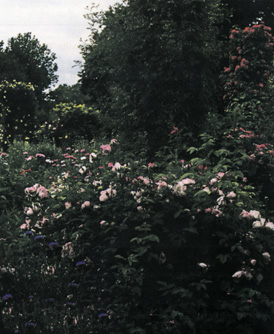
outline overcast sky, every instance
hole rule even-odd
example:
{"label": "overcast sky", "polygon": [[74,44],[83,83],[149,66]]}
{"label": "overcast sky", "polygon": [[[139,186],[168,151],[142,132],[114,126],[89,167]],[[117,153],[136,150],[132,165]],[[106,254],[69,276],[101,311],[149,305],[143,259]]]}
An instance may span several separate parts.
{"label": "overcast sky", "polygon": [[45,43],[52,52],[56,53],[58,66],[59,84],[75,84],[78,79],[77,73],[79,68],[72,68],[75,60],[81,60],[78,46],[81,38],[84,40],[88,37],[88,21],[82,16],[87,12],[86,7],[90,7],[92,3],[99,5],[101,9],[106,9],[119,0],[28,0],[0,0],[1,5],[0,14],[0,40],[7,41],[10,37],[14,37],[21,33],[31,32],[41,43]]}

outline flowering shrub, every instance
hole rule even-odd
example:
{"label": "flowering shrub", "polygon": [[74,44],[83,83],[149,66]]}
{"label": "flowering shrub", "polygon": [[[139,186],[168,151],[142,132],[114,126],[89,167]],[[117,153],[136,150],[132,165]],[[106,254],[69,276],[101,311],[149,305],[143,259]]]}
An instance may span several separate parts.
{"label": "flowering shrub", "polygon": [[[0,159],[4,185],[8,194],[3,197],[1,244],[1,276],[2,318],[5,328],[23,333],[33,330],[37,333],[51,332],[74,333],[80,332],[147,333],[173,333],[177,330],[218,333],[222,330],[229,334],[232,329],[255,328],[269,322],[273,300],[268,287],[272,278],[270,268],[274,250],[272,243],[274,225],[261,204],[253,186],[246,179],[248,164],[256,161],[247,159],[247,154],[231,152],[225,149],[216,152],[213,158],[207,153],[212,141],[204,136],[204,145],[197,149],[194,158],[189,161],[181,157],[160,168],[158,162],[136,161],[126,154],[122,156],[116,141],[100,145],[94,144],[77,149],[70,148],[47,155],[45,151],[33,152],[34,147],[28,144],[28,151],[21,152],[22,158],[17,156],[22,165],[11,171],[9,165],[14,158],[12,149]],[[228,144],[250,138],[237,138],[247,133],[240,130],[224,137]],[[19,202],[9,195],[17,181],[16,195],[22,198]]]}
{"label": "flowering shrub", "polygon": [[74,143],[76,139],[83,139],[90,140],[94,138],[95,134],[98,134],[99,123],[98,118],[98,113],[94,112],[91,108],[89,108],[84,105],[76,105],[72,103],[60,103],[55,106],[51,112],[50,116],[50,120],[45,122],[41,127],[38,135],[43,138],[54,139],[57,145],[57,146],[64,145],[70,145]]}
{"label": "flowering shrub", "polygon": [[[100,143],[94,141],[81,147],[69,146],[59,149],[47,143],[32,145],[15,142],[0,158],[0,207],[1,211],[0,256],[1,327],[16,333],[149,333],[153,334],[180,333],[219,334],[268,332],[272,328],[274,304],[273,283],[274,229],[273,194],[267,185],[272,185],[274,150],[269,134],[261,131],[263,122],[256,122],[257,118],[265,120],[270,106],[265,94],[270,86],[268,79],[263,79],[269,67],[272,48],[269,29],[263,25],[256,25],[243,31],[233,31],[231,35],[231,53],[237,51],[242,58],[232,56],[230,67],[225,70],[226,82],[236,81],[240,88],[231,90],[231,84],[225,84],[227,112],[216,130],[202,134],[200,146],[181,149],[180,142],[185,134],[176,126],[170,131],[170,145],[158,152],[157,159],[147,161],[128,152],[122,152],[118,140]],[[261,72],[251,79],[251,75],[260,63],[253,51],[252,39],[261,41],[264,59]],[[263,110],[259,118],[255,106],[262,105]],[[233,48],[234,40],[238,46]]]}
{"label": "flowering shrub", "polygon": [[0,116],[1,118],[0,139],[2,146],[7,147],[8,142],[12,142],[16,137],[24,140],[28,140],[34,136],[34,132],[37,124],[37,101],[35,96],[34,87],[30,84],[26,84],[22,82],[16,82],[15,80],[12,82],[3,82],[0,86]]}

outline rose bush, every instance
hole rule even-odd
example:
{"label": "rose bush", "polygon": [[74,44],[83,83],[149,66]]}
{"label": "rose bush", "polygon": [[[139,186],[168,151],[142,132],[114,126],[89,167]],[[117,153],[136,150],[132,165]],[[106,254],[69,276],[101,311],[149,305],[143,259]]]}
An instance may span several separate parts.
{"label": "rose bush", "polygon": [[[38,147],[28,145],[28,151],[21,152],[22,158],[17,154],[18,164],[17,169],[10,170],[9,165],[15,163],[12,149],[1,157],[1,164],[7,195],[11,192],[16,180],[16,194],[20,201],[11,196],[3,198],[3,224],[1,244],[1,269],[2,319],[5,328],[23,333],[31,331],[38,333],[51,332],[76,333],[80,332],[139,333],[178,333],[182,332],[217,333],[221,330],[228,334],[233,329],[254,331],[270,321],[273,298],[270,292],[272,276],[271,270],[273,225],[271,216],[267,214],[254,186],[248,182],[248,164],[255,164],[256,159],[251,161],[244,151],[237,154],[226,149],[209,153],[214,139],[204,136],[204,144],[196,150],[195,157],[188,161],[182,157],[162,165],[158,162],[137,161],[128,154],[122,154],[117,143],[94,144],[79,148],[67,147],[65,151],[55,150],[35,151]],[[239,142],[238,136],[224,136],[228,146]],[[235,132],[240,137],[244,132],[240,130]]]}

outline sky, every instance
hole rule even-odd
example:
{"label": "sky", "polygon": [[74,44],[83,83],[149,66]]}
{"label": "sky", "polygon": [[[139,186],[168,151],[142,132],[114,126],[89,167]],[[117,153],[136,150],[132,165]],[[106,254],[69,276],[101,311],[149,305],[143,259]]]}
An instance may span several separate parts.
{"label": "sky", "polygon": [[38,39],[41,44],[45,43],[51,51],[55,53],[57,57],[59,84],[66,84],[71,85],[76,83],[79,78],[77,74],[79,71],[79,67],[74,67],[75,61],[82,60],[79,48],[80,40],[86,40],[89,34],[88,25],[88,21],[84,18],[84,14],[88,13],[86,8],[91,6],[92,4],[99,5],[99,8],[105,10],[111,5],[115,4],[119,0],[23,0],[1,0],[0,21],[0,41],[2,40],[6,43],[9,38],[15,37],[20,33],[30,32]]}

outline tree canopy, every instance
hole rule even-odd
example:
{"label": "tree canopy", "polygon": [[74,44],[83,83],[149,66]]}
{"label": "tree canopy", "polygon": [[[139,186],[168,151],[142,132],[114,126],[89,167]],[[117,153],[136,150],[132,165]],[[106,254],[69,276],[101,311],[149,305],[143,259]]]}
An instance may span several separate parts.
{"label": "tree canopy", "polygon": [[[111,129],[128,138],[132,138],[135,143],[140,133],[142,138],[146,138],[152,150],[164,144],[168,138],[163,134],[168,134],[174,124],[194,130],[198,128],[206,113],[215,111],[217,106],[216,93],[218,82],[218,67],[220,50],[217,38],[218,32],[216,26],[219,16],[219,10],[218,1],[180,1],[176,0],[166,1],[159,0],[155,2],[148,1],[132,0],[116,6],[103,13],[92,13],[87,16],[92,29],[91,42],[83,51],[84,63],[81,74],[82,90],[89,95],[91,104],[102,113],[105,118],[105,124]],[[101,30],[93,29],[100,26]]]}
{"label": "tree canopy", "polygon": [[57,68],[56,59],[56,55],[48,49],[47,44],[41,44],[38,39],[30,33],[18,34],[18,37],[13,37],[9,39],[6,47],[4,47],[4,42],[1,43],[0,56],[1,60],[0,67],[0,77],[1,81],[7,81],[11,82],[15,80],[18,82],[31,83],[34,87],[36,96],[39,102],[43,101],[45,90],[47,89],[56,83],[58,78],[56,74]]}

